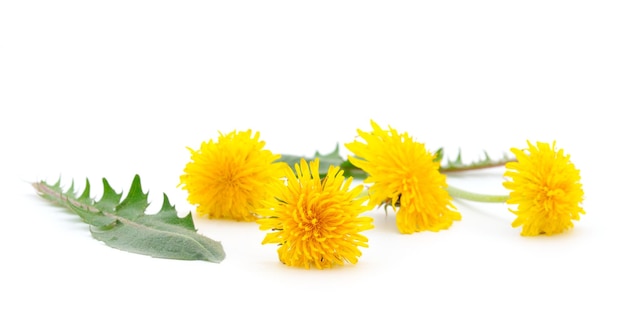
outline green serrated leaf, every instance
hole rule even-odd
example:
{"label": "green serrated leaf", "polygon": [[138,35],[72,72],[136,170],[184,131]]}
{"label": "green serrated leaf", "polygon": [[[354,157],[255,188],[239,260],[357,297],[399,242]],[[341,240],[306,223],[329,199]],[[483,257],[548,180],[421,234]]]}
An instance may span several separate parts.
{"label": "green serrated leaf", "polygon": [[[93,203],[93,201],[90,197],[90,183],[88,179],[86,179],[85,186],[82,194],[81,195],[77,200],[82,203],[86,203],[91,204]],[[70,192],[71,193],[72,192],[68,190],[68,192]]]}
{"label": "green serrated leaf", "polygon": [[142,190],[139,177],[140,176],[136,175],[133,180],[130,189],[127,194],[124,200],[115,207],[116,213],[118,216],[123,217],[129,219],[136,219],[144,214],[145,210],[148,206],[148,193],[144,193]]}
{"label": "green serrated leaf", "polygon": [[324,177],[328,172],[330,165],[337,167],[341,167],[346,162],[346,159],[342,158],[339,152],[339,144],[337,144],[335,149],[331,152],[327,154],[322,154],[317,150],[312,158],[299,156],[289,155],[281,155],[280,161],[287,163],[291,167],[293,168],[295,164],[299,164],[301,159],[304,159],[308,162],[312,161],[316,158],[319,158],[320,163],[319,166],[320,176]]}
{"label": "green serrated leaf", "polygon": [[[332,152],[326,154],[322,154],[318,151],[315,152],[314,157],[307,157],[283,154],[279,160],[286,163],[293,168],[295,164],[299,164],[301,159],[304,159],[308,162],[314,160],[316,157],[320,159],[320,176],[324,177],[328,172],[329,165],[338,166],[344,171],[344,176],[362,180],[368,177],[368,174],[361,169],[355,166],[346,159],[342,158],[339,152],[339,143],[336,147]],[[460,171],[474,170],[500,166],[512,161],[517,161],[505,153],[502,158],[492,159],[486,151],[481,159],[469,163],[465,163],[460,149],[455,159],[451,159],[443,160],[444,156],[444,148],[439,148],[434,153],[433,162],[440,162],[440,171],[446,173]]]}
{"label": "green serrated leaf", "polygon": [[483,156],[477,160],[469,163],[465,163],[462,159],[461,151],[459,150],[457,157],[453,160],[449,159],[446,163],[441,165],[440,170],[442,172],[452,172],[472,170],[501,166],[505,165],[508,162],[515,161],[515,158],[510,157],[505,154],[500,158],[496,159],[492,159],[486,151],[483,151]]}
{"label": "green serrated leaf", "polygon": [[282,154],[278,161],[286,163],[289,167],[293,168],[295,164],[299,164],[301,159],[303,158],[307,161],[310,161],[310,158],[300,156],[292,155],[288,155]]}
{"label": "green serrated leaf", "polygon": [[116,206],[120,201],[122,194],[120,193],[116,193],[112,188],[107,180],[104,178],[102,179],[103,185],[103,194],[101,198],[95,205],[96,208],[102,211],[114,211]]}
{"label": "green serrated leaf", "polygon": [[212,262],[221,262],[225,256],[221,243],[206,237],[197,232],[190,213],[180,219],[177,213],[175,207],[170,204],[168,197],[164,194],[163,204],[160,211],[155,214],[145,214],[145,210],[148,206],[148,193],[143,193],[139,176],[136,175],[126,196],[121,202],[122,194],[114,191],[106,179],[103,179],[104,190],[101,199],[96,201],[90,197],[90,185],[88,179],[83,192],[78,198],[74,192],[74,183],[66,192],[60,187],[60,179],[55,184],[51,185],[43,181],[33,184],[40,196],[69,209],[81,217],[83,221],[90,225],[91,235],[111,247],[129,252],[147,255],[157,258],[161,258],[185,260],[202,260]]}
{"label": "green serrated leaf", "polygon": [[341,165],[341,167],[344,171],[344,176],[348,177],[352,177],[355,179],[359,179],[363,180],[368,177],[368,174],[360,168],[359,168],[355,166],[350,161],[346,160]]}
{"label": "green serrated leaf", "polygon": [[301,159],[304,159],[308,162],[312,161],[316,158],[319,158],[320,164],[319,171],[322,178],[326,176],[331,165],[336,167],[340,167],[344,172],[344,176],[348,177],[352,177],[355,179],[364,179],[368,176],[363,170],[355,166],[350,162],[342,157],[340,154],[339,144],[337,144],[335,149],[331,152],[327,154],[322,154],[318,151],[315,152],[314,157],[306,157],[291,155],[281,155],[280,161],[287,163],[291,167],[293,168],[295,164],[299,164]]}
{"label": "green serrated leaf", "polygon": [[434,160],[432,161],[437,162],[441,162],[441,161],[443,158],[443,148],[438,148],[440,149],[436,150]]}
{"label": "green serrated leaf", "polygon": [[330,166],[340,167],[346,161],[341,156],[339,152],[339,144],[337,144],[335,150],[330,153],[324,155],[318,152],[315,153],[315,157],[320,159],[320,175],[326,175]]}

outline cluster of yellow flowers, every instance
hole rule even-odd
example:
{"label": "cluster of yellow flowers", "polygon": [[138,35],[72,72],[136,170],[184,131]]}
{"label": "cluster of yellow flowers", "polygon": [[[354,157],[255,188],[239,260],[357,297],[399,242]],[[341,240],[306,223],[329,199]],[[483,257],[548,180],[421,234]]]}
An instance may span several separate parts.
{"label": "cluster of yellow flowers", "polygon": [[[435,154],[427,150],[424,144],[416,141],[406,133],[399,133],[390,126],[387,131],[372,121],[372,132],[357,130],[358,138],[344,146],[354,154],[347,156],[350,163],[364,171],[367,175],[363,182],[368,188],[365,193],[363,183],[352,188],[353,177],[344,177],[344,171],[339,167],[330,165],[324,176],[320,176],[319,159],[308,162],[303,159],[292,168],[279,160],[281,156],[264,149],[265,143],[259,140],[259,133],[234,131],[202,144],[199,150],[190,149],[191,159],[180,178],[180,184],[188,193],[188,201],[197,206],[197,213],[211,218],[223,218],[244,221],[256,221],[262,230],[268,231],[262,244],[270,243],[279,244],[278,255],[280,261],[289,266],[326,268],[347,263],[356,263],[361,255],[360,247],[367,247],[368,239],[360,232],[374,228],[373,219],[362,214],[384,203],[391,204],[396,212],[396,221],[399,232],[437,231],[449,228],[453,222],[461,219],[461,215],[453,204],[446,180]],[[579,172],[562,150],[557,150],[555,144],[538,142],[535,146],[529,142],[527,149],[511,149],[517,160],[506,163],[504,187],[511,190],[505,201],[515,208],[509,210],[517,216],[512,225],[516,227],[522,226],[522,235],[528,236],[557,234],[573,227],[572,220],[577,220],[584,211],[581,206],[583,195]]]}

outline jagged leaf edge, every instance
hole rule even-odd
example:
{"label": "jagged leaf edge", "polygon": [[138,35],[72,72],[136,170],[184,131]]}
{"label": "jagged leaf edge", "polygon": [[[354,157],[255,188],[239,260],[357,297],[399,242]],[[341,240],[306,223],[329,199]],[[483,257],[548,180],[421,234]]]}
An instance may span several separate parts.
{"label": "jagged leaf edge", "polygon": [[304,159],[308,162],[312,161],[316,158],[319,158],[320,164],[319,169],[320,177],[325,177],[328,173],[330,166],[340,167],[344,172],[344,176],[348,177],[352,177],[356,179],[364,179],[368,176],[363,170],[355,166],[348,160],[340,156],[340,146],[337,142],[335,149],[329,153],[325,154],[315,150],[314,157],[308,157],[284,154],[277,160],[287,163],[292,169],[295,164],[299,164],[301,159]]}
{"label": "jagged leaf edge", "polygon": [[[55,204],[68,209],[75,213],[86,223],[90,225],[90,229],[93,237],[100,241],[105,230],[113,230],[121,223],[132,221],[124,217],[111,216],[105,210],[115,211],[117,207],[126,201],[126,205],[133,200],[129,195],[140,193],[140,202],[144,194],[147,200],[147,195],[142,192],[139,175],[135,175],[133,182],[127,196],[120,202],[122,193],[117,193],[110,185],[106,178],[102,178],[104,189],[101,199],[96,202],[90,195],[90,183],[86,178],[85,189],[77,199],[74,189],[74,180],[65,192],[61,186],[61,177],[52,185],[43,180],[32,184],[41,197]],[[174,206],[172,206],[165,192],[161,209],[155,215],[146,215],[144,210],[137,218],[144,216],[155,218],[168,218],[161,221],[164,225],[176,228],[190,236],[199,238],[210,244],[210,250],[199,243],[200,247],[209,253],[203,255],[202,259],[184,259],[177,256],[173,259],[190,260],[204,260],[212,262],[221,262],[225,256],[221,243],[198,233],[190,212],[182,218],[178,216]],[[104,241],[109,246],[125,251],[143,254],[143,252],[121,249]],[[156,256],[160,258],[172,258],[167,256]],[[95,217],[101,218],[104,222],[94,218]],[[58,194],[56,198],[51,192]],[[171,223],[177,221],[181,223]]]}
{"label": "jagged leaf edge", "polygon": [[507,163],[507,162],[516,161],[516,159],[505,153],[500,158],[492,159],[486,150],[483,150],[483,156],[469,163],[464,162],[462,156],[462,152],[459,148],[456,158],[453,160],[449,157],[443,164],[444,151],[441,147],[437,152],[436,158],[438,158],[441,164],[440,171],[445,172],[463,171],[468,170],[482,169],[492,167],[501,166]]}

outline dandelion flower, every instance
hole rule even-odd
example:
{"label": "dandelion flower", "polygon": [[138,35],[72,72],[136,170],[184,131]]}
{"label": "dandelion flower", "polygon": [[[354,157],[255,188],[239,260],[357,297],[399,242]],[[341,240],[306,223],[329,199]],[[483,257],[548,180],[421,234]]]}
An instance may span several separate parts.
{"label": "dandelion flower", "polygon": [[[406,133],[399,134],[395,129],[384,130],[372,120],[373,132],[358,131],[359,135],[365,142],[354,141],[345,145],[355,155],[347,157],[351,163],[365,171],[369,175],[363,182],[372,184],[369,189],[370,201],[370,207],[384,203],[391,203],[396,215],[396,224],[401,233],[410,233],[422,231],[437,231],[449,228],[454,221],[460,220],[461,216],[452,203],[452,199],[446,189],[447,185],[445,176],[439,172],[439,162],[435,160],[435,155],[427,151],[424,144],[415,141]],[[399,209],[394,205],[400,203]]]}
{"label": "dandelion flower", "polygon": [[223,218],[244,221],[252,221],[256,219],[255,210],[261,206],[262,201],[272,197],[267,188],[268,185],[281,183],[282,172],[284,163],[274,162],[281,156],[264,149],[265,142],[259,140],[259,133],[252,134],[252,130],[242,132],[234,131],[225,135],[221,133],[216,142],[212,140],[202,143],[199,150],[189,149],[191,153],[191,160],[184,169],[184,173],[180,178],[180,184],[184,190],[188,191],[188,202],[197,206],[197,211],[199,215],[211,218]]}
{"label": "dandelion flower", "polygon": [[367,247],[368,239],[359,232],[373,228],[373,222],[371,217],[359,216],[368,209],[363,204],[366,198],[359,196],[363,189],[362,185],[350,189],[352,178],[345,179],[342,170],[331,165],[325,178],[321,179],[319,173],[319,157],[308,164],[303,158],[300,163],[295,165],[295,174],[291,169],[287,170],[286,183],[272,187],[275,198],[267,202],[265,208],[258,210],[262,217],[258,221],[261,230],[273,230],[264,237],[263,244],[274,243],[279,245],[278,252],[279,260],[289,266],[309,268],[313,266],[319,269],[330,268],[335,265],[342,265],[346,262],[356,264],[361,254],[359,247]]}
{"label": "dandelion flower", "polygon": [[507,163],[504,176],[510,179],[503,183],[504,187],[510,190],[510,197],[507,203],[513,205],[517,205],[517,210],[510,209],[517,217],[512,224],[513,228],[522,226],[522,236],[532,236],[543,234],[549,235],[560,233],[574,226],[571,220],[579,220],[581,214],[585,213],[581,206],[584,195],[579,172],[570,160],[570,156],[564,154],[563,150],[556,150],[554,142],[551,147],[548,143],[537,142],[536,146],[528,142],[528,149],[511,149],[518,161]]}

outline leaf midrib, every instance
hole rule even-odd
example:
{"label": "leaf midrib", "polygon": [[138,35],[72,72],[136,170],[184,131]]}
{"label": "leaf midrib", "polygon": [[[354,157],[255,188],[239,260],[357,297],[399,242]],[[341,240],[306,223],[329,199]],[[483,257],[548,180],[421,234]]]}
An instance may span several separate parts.
{"label": "leaf midrib", "polygon": [[[172,231],[161,230],[154,227],[150,227],[136,222],[127,218],[122,217],[113,213],[101,210],[92,205],[83,203],[74,197],[71,197],[67,194],[61,191],[57,191],[42,182],[32,183],[36,190],[40,192],[56,199],[60,202],[66,201],[72,205],[93,213],[99,213],[105,216],[117,220],[112,223],[114,223],[118,221],[122,223],[153,232],[169,235],[180,236],[190,240],[197,245],[204,251],[209,253],[209,256],[213,256],[210,251],[205,248],[202,244],[191,236],[181,233],[172,232]],[[191,230],[183,227],[179,227],[186,232],[191,232]],[[163,226],[170,226],[164,223]],[[89,225],[93,228],[97,226]],[[176,226],[172,226],[171,227],[176,228]]]}

